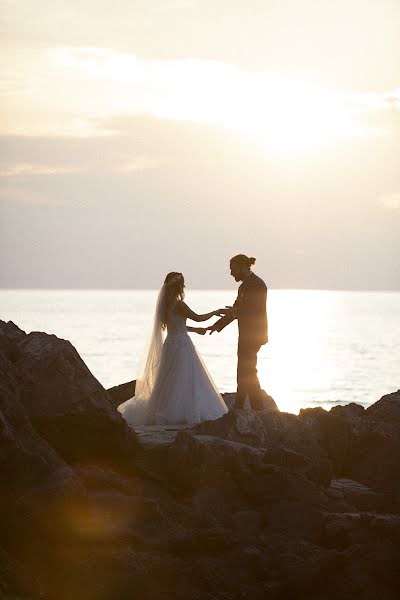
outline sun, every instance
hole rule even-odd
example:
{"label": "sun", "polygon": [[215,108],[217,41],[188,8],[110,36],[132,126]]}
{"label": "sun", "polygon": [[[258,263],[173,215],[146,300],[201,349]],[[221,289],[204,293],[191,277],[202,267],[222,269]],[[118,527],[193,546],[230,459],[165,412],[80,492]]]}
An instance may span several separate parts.
{"label": "sun", "polygon": [[294,153],[310,151],[338,137],[359,136],[365,132],[362,127],[355,119],[343,96],[304,82],[297,78],[279,75],[268,76],[260,74],[250,78],[247,86],[238,87],[236,96],[219,100],[224,103],[224,109],[220,114],[221,123],[228,127],[248,134],[273,151],[284,153]]}

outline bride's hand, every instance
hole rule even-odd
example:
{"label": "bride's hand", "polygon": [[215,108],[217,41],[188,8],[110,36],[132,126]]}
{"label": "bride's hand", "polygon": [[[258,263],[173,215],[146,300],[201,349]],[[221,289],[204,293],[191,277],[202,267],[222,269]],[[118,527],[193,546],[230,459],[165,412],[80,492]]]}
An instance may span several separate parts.
{"label": "bride's hand", "polygon": [[207,330],[206,328],[202,328],[198,327],[200,328],[196,328],[196,333],[198,333],[200,335],[205,335],[205,334]]}

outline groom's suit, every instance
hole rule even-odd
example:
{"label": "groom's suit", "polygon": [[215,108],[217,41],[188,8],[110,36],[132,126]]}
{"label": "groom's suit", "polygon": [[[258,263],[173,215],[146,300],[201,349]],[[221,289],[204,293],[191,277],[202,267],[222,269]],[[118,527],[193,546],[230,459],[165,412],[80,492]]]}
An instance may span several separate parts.
{"label": "groom's suit", "polygon": [[266,303],[267,299],[267,287],[262,279],[251,272],[242,283],[238,290],[238,295],[231,311],[214,324],[213,329],[220,331],[237,317],[239,330],[238,349],[237,382],[237,392],[235,408],[242,408],[248,394],[252,408],[257,410],[262,408],[261,390],[257,374],[257,354],[261,346],[268,342],[268,327]]}

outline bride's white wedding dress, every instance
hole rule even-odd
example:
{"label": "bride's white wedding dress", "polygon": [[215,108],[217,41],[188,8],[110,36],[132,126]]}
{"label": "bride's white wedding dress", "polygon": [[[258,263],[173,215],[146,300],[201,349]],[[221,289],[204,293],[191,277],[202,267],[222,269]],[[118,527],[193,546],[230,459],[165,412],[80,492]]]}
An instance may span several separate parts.
{"label": "bride's white wedding dress", "polygon": [[[164,342],[160,339],[161,344],[158,359],[151,355],[158,352],[150,349],[147,358],[144,378],[137,385],[136,395],[122,404],[117,408],[129,425],[193,424],[206,420],[214,420],[225,414],[228,410],[225,403],[195,347],[187,331],[186,324],[186,318],[172,309],[167,314],[167,335]],[[158,345],[154,343],[155,334],[153,330],[153,342],[151,348]]]}

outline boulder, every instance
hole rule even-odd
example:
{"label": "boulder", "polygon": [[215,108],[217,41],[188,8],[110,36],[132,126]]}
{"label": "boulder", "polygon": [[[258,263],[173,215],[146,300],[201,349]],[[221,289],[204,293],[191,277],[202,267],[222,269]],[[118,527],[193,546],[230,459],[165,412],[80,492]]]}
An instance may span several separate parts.
{"label": "boulder", "polygon": [[372,488],[376,491],[391,495],[400,498],[400,463],[398,458],[400,454],[400,424],[391,424],[387,422],[371,421],[365,419],[362,423],[353,423],[352,443],[347,454],[343,471],[344,476],[360,482]]}
{"label": "boulder", "polygon": [[[187,431],[181,431],[168,451],[170,468],[169,472],[176,485],[199,497],[199,491],[205,487],[213,490],[212,498],[218,498],[219,514],[225,512],[221,506],[226,488],[230,483],[230,511],[236,504],[237,515],[234,528],[238,533],[246,519],[253,523],[260,522],[260,510],[263,516],[264,527],[273,532],[282,532],[290,536],[302,536],[315,540],[321,532],[323,518],[321,511],[325,505],[324,496],[317,486],[298,473],[286,468],[266,463],[264,450],[210,436],[196,435]],[[211,508],[213,516],[218,518],[217,513]]]}
{"label": "boulder", "polygon": [[18,385],[20,401],[31,423],[44,439],[68,462],[87,460],[130,462],[135,450],[135,435],[113,406],[106,391],[89,370],[71,343],[46,333],[34,332],[27,335],[13,324],[0,321],[0,333],[5,344],[5,353],[9,354],[11,345],[14,360],[9,362],[9,367],[13,374]]}
{"label": "boulder", "polygon": [[350,479],[342,478],[340,479],[332,480],[327,490],[327,495],[331,498],[345,501],[351,506],[355,507],[360,510],[379,510],[387,508],[391,501],[385,494],[379,493],[364,485],[359,482]]}
{"label": "boulder", "polygon": [[361,414],[351,419],[352,436],[343,467],[343,476],[356,480],[377,491],[395,498],[400,499],[400,462],[398,458],[400,454],[400,391],[384,396],[377,402],[369,407]]}
{"label": "boulder", "polygon": [[379,514],[363,512],[361,513],[348,513],[328,514],[324,525],[323,544],[328,547],[345,548],[355,544],[359,544],[376,542],[382,539],[391,539],[399,544],[400,538],[400,517],[392,514]]}
{"label": "boulder", "polygon": [[365,411],[364,407],[358,404],[352,402],[343,406],[341,405],[335,406],[331,408],[330,413],[335,416],[346,419],[351,420],[356,417],[361,417],[364,415]]}
{"label": "boulder", "polygon": [[136,380],[135,380],[115,386],[107,390],[110,401],[115,408],[116,408],[124,402],[131,398],[135,395]]}
{"label": "boulder", "polygon": [[212,435],[251,446],[268,450],[285,443],[288,447],[300,450],[314,446],[313,450],[316,454],[321,453],[319,447],[309,435],[309,432],[296,415],[288,413],[283,413],[276,411],[232,410],[216,421],[206,421],[197,425],[192,429],[199,434]]}
{"label": "boulder", "polygon": [[326,484],[332,476],[333,455],[328,453],[329,445],[324,443],[324,437],[319,427],[316,432],[316,418],[300,417],[293,414],[276,411],[264,411],[232,410],[217,421],[208,421],[201,423],[193,428],[194,433],[211,435],[266,450],[271,463],[278,464],[300,471],[311,479]]}
{"label": "boulder", "polygon": [[65,535],[70,533],[72,525],[71,510],[73,506],[85,504],[85,490],[76,477],[72,469],[37,432],[33,427],[20,400],[20,389],[11,365],[4,353],[0,352],[0,482],[1,492],[0,515],[0,537],[5,549],[15,561],[16,590],[28,589],[38,598],[41,592],[41,585],[39,580],[40,566],[46,563],[54,545]]}
{"label": "boulder", "polygon": [[22,504],[26,503],[29,498],[51,490],[64,489],[67,484],[76,480],[71,467],[66,464],[32,426],[20,399],[20,391],[18,383],[6,358],[0,353],[0,467],[2,490],[1,519],[5,527],[10,523],[10,515],[18,512]]}
{"label": "boulder", "polygon": [[365,414],[365,418],[376,421],[394,423],[400,423],[400,389],[396,392],[385,395],[378,401],[366,409]]}
{"label": "boulder", "polygon": [[324,485],[328,485],[331,480],[333,475],[332,464],[330,460],[322,458],[316,461],[314,461],[302,454],[284,446],[278,446],[271,450],[266,452],[264,456],[264,462],[281,466],[294,471],[317,483]]}
{"label": "boulder", "polygon": [[333,413],[328,412],[321,408],[300,409],[299,417],[300,421],[304,424],[308,431],[308,435],[314,439],[323,451],[324,456],[332,462],[333,471],[337,477],[343,473],[343,468],[351,444],[352,430],[351,424],[345,420],[338,417]]}

